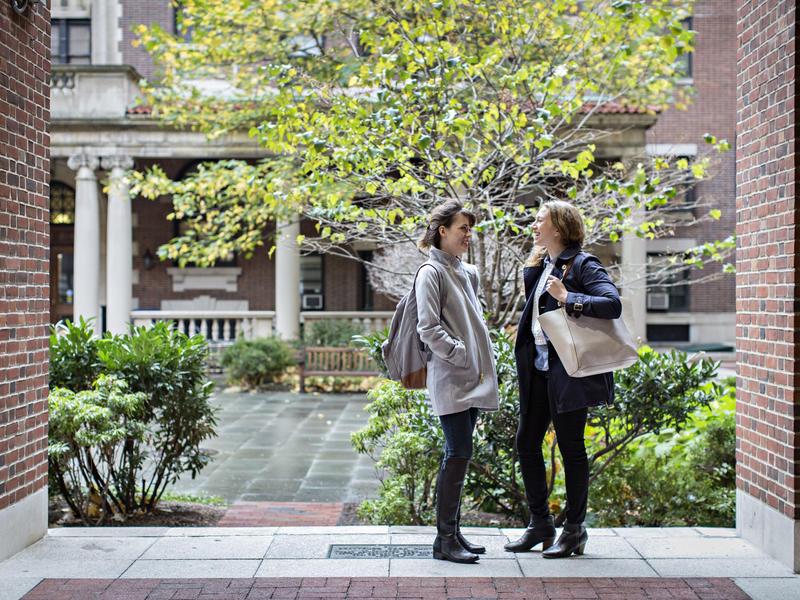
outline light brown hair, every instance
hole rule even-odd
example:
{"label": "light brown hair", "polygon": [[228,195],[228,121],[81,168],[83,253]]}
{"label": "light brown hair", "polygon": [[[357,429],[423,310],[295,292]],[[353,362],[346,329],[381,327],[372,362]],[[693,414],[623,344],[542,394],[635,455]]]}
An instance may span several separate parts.
{"label": "light brown hair", "polygon": [[441,236],[438,229],[442,226],[449,227],[458,214],[462,214],[467,216],[471,228],[475,225],[476,219],[475,214],[464,208],[462,203],[456,200],[448,200],[434,209],[431,214],[427,228],[423,236],[418,243],[419,248],[426,249],[432,246],[440,249]]}
{"label": "light brown hair", "polygon": [[[538,211],[547,210],[554,228],[558,231],[560,238],[565,246],[582,246],[585,236],[585,230],[582,215],[571,203],[559,200],[553,200],[543,203]],[[547,250],[540,246],[535,246],[532,254],[525,266],[539,266],[547,254]]]}

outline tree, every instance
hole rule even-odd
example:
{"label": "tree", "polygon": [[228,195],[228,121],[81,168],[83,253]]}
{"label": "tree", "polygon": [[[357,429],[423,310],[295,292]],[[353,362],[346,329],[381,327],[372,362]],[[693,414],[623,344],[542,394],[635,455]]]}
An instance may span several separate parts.
{"label": "tree", "polygon": [[[222,4],[199,0],[182,1],[179,36],[155,26],[137,28],[139,39],[160,67],[159,79],[145,87],[148,100],[166,125],[196,129],[214,137],[245,129],[273,156],[253,164],[235,160],[207,164],[186,180],[172,183],[159,168],[135,176],[135,191],[149,197],[172,193],[175,217],[188,219],[190,230],[161,249],[162,256],[206,264],[235,250],[247,256],[264,241],[265,222],[303,215],[316,221],[319,236],[298,239],[306,250],[329,252],[360,259],[355,249],[365,243],[410,259],[399,262],[378,259],[370,266],[375,282],[382,280],[379,271],[410,276],[415,243],[432,207],[447,198],[459,198],[479,215],[471,260],[485,273],[483,295],[493,324],[507,324],[514,316],[520,297],[519,268],[534,244],[529,226],[541,199],[568,198],[581,209],[588,225],[587,244],[614,242],[626,231],[651,238],[670,234],[676,222],[672,216],[684,189],[710,174],[713,165],[709,155],[694,160],[616,156],[607,151],[627,125],[607,123],[609,110],[626,112],[628,124],[671,105],[684,106],[690,90],[677,85],[680,57],[692,50],[693,33],[682,26],[693,0],[337,0],[235,0]],[[732,247],[731,240],[706,244],[663,270],[724,260]],[[680,205],[692,222],[721,216],[700,198],[694,206]],[[706,136],[711,147],[727,151],[728,143]]]}

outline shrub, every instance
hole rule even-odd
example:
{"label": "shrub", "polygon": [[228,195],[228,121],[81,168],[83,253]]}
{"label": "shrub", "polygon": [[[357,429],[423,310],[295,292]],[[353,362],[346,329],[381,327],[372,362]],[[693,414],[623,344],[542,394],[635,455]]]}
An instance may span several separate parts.
{"label": "shrub", "polygon": [[[50,459],[51,477],[77,517],[87,522],[94,517],[89,509],[93,505],[103,509],[97,519],[101,522],[113,514],[120,518],[138,511],[150,511],[155,507],[166,487],[188,471],[193,478],[208,462],[208,456],[199,449],[201,442],[215,435],[214,411],[208,401],[214,385],[205,376],[206,342],[200,335],[190,338],[161,322],[150,328],[132,328],[128,335],[107,335],[99,340],[84,338],[84,343],[95,348],[101,374],[87,395],[74,394],[84,388],[84,371],[64,375],[60,381],[72,381],[79,390],[56,388],[51,392],[57,404],[51,408]],[[65,323],[65,336],[78,341],[84,324]],[[98,418],[81,429],[74,420],[76,413]],[[77,343],[66,346],[53,339],[55,356],[68,347],[71,353],[81,345]],[[88,458],[102,455],[102,469],[86,468]],[[121,429],[113,429],[113,418],[119,418]],[[135,401],[125,393],[133,394],[142,401]],[[112,410],[107,415],[98,408]]]}
{"label": "shrub", "polygon": [[734,388],[727,388],[726,393],[708,407],[697,411],[683,430],[670,429],[644,436],[627,448],[624,455],[599,476],[590,490],[591,495],[590,506],[595,514],[595,524],[605,526],[733,526],[735,519],[735,409]]}
{"label": "shrub", "polygon": [[438,419],[429,408],[425,391],[405,390],[398,382],[385,380],[367,394],[370,402],[366,409],[370,414],[368,425],[351,435],[352,443],[357,452],[368,455],[375,460],[380,473],[381,485],[378,499],[365,502],[359,509],[359,516],[375,524],[423,524],[431,521],[433,513],[433,489],[441,460],[443,444],[443,438]]}
{"label": "shrub", "polygon": [[363,333],[363,328],[360,324],[344,319],[336,319],[330,320],[326,319],[324,320],[314,321],[304,332],[304,342],[306,346],[339,347],[345,347],[350,346],[354,337]]}
{"label": "shrub", "polygon": [[[626,370],[615,374],[617,397],[615,405],[592,410],[586,437],[591,479],[595,479],[615,462],[625,457],[627,447],[640,437],[670,428],[678,430],[684,427],[698,408],[707,406],[719,393],[718,386],[710,382],[719,366],[711,361],[689,362],[686,353],[658,354],[646,347],[641,350],[639,362]],[[378,449],[383,449],[377,465],[385,470],[379,499],[362,505],[362,513],[375,523],[392,514],[396,519],[405,514],[411,523],[429,523],[433,504],[432,489],[441,455],[442,435],[438,420],[426,404],[426,392],[405,390],[396,382],[385,382],[369,394],[371,415],[367,427],[353,435],[352,442],[357,451],[375,456]],[[527,520],[527,507],[514,444],[518,415],[518,389],[512,339],[503,331],[493,331],[492,336],[498,372],[499,390],[499,410],[480,415],[475,435],[473,460],[467,478],[464,502],[487,512],[497,512],[523,520]],[[555,447],[555,437],[551,429],[543,442],[545,455],[551,457],[548,478],[552,508],[558,515],[559,523],[564,519],[564,496],[563,471]],[[380,345],[381,334],[372,336],[367,346],[377,351]],[[408,504],[401,511],[397,495],[402,491]]]}
{"label": "shrub", "polygon": [[97,343],[91,321],[87,321],[81,316],[79,322],[63,321],[51,327],[50,342],[50,361],[49,374],[50,388],[63,387],[75,391],[91,390],[95,380],[102,370],[97,351]]}
{"label": "shrub", "polygon": [[370,355],[377,366],[380,374],[384,377],[388,377],[388,370],[383,356],[382,347],[383,342],[388,338],[389,332],[389,327],[382,330],[363,335],[357,335],[353,337],[353,345],[367,351]]}
{"label": "shrub", "polygon": [[130,473],[125,464],[130,452],[125,452],[125,446],[144,443],[146,426],[143,416],[146,397],[143,393],[127,393],[128,384],[112,376],[101,375],[95,383],[93,390],[76,392],[63,388],[55,388],[49,395],[49,433],[48,448],[49,476],[52,485],[59,490],[75,516],[86,523],[117,513],[124,514],[131,512],[125,501],[127,486],[122,482],[129,479]]}
{"label": "shrub", "polygon": [[224,351],[221,363],[227,374],[229,381],[242,384],[247,387],[254,388],[273,382],[278,378],[291,366],[296,364],[295,352],[290,345],[276,337],[268,337],[251,340],[238,340],[231,346]]}

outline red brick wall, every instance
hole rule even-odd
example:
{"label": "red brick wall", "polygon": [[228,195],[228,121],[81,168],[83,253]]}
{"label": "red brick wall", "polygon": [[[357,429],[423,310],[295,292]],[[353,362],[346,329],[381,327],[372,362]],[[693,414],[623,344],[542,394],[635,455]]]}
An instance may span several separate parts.
{"label": "red brick wall", "polygon": [[168,0],[121,0],[122,6],[122,16],[120,20],[122,31],[122,45],[121,50],[124,64],[132,65],[142,76],[149,78],[154,72],[153,62],[148,53],[141,47],[133,48],[132,43],[135,38],[132,28],[140,24],[149,25],[158,24],[168,31],[173,32],[173,8]]}
{"label": "red brick wall", "polygon": [[41,4],[21,15],[14,13],[9,2],[0,2],[0,510],[45,487],[47,483],[47,402],[49,291],[49,120],[50,22],[48,9]]}
{"label": "red brick wall", "polygon": [[[647,144],[697,144],[699,153],[707,151],[708,147],[703,140],[703,135],[708,132],[733,144],[735,140],[736,114],[736,5],[730,0],[697,0],[692,26],[696,33],[693,60],[693,82],[696,92],[693,103],[686,111],[670,110],[661,115],[656,125],[647,133]],[[719,158],[715,177],[698,185],[696,189],[699,198],[713,201],[722,211],[722,219],[691,228],[685,228],[676,232],[676,236],[696,238],[699,243],[712,240],[724,239],[733,234],[735,226],[735,156],[732,150]],[[695,312],[733,312],[735,308],[734,278],[729,275],[713,282],[695,285],[690,288],[690,311]],[[692,272],[693,279],[721,272],[719,267],[712,266]]]}
{"label": "red brick wall", "polygon": [[798,338],[800,302],[797,252],[798,228],[796,130],[795,94],[796,84],[796,12],[794,0],[738,1],[737,110],[738,127],[737,166],[737,414],[737,488],[794,519],[800,518],[798,507],[798,460],[800,456],[800,434],[798,379],[800,368]]}

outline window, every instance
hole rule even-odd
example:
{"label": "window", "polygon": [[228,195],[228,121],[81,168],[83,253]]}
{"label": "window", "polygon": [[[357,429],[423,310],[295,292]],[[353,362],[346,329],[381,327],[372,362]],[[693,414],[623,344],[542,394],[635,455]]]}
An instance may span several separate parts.
{"label": "window", "polygon": [[[678,59],[677,72],[685,78],[690,79],[693,77],[693,51],[680,56]],[[692,30],[692,18],[690,17],[683,21],[684,28],[687,30]]]}
{"label": "window", "polygon": [[57,286],[58,302],[64,304],[72,304],[74,295],[73,289],[73,281],[74,269],[73,254],[61,252],[57,254]]}
{"label": "window", "polygon": [[70,225],[74,224],[75,212],[75,191],[69,186],[60,182],[55,181],[51,183],[50,194],[50,223],[53,225]]}
{"label": "window", "polygon": [[302,310],[324,310],[324,295],[323,290],[324,288],[323,255],[310,255],[300,257],[300,283],[301,305]]}
{"label": "window", "polygon": [[178,1],[173,7],[173,33],[177,36],[181,36],[186,43],[192,39],[193,27],[186,27],[183,23],[183,10],[182,2]]}
{"label": "window", "polygon": [[648,273],[647,302],[647,309],[651,312],[685,312],[689,310],[689,276],[688,269],[681,269],[667,273],[661,273],[662,269],[667,269],[669,255],[653,253],[648,253],[647,269]]}
{"label": "window", "polygon": [[[360,309],[366,311],[373,310],[374,306],[374,291],[370,283],[366,263],[360,263]],[[359,257],[366,262],[371,262],[373,258],[373,251],[363,251],[359,253]]]}
{"label": "window", "polygon": [[91,21],[87,19],[54,19],[52,23],[51,38],[51,52],[53,64],[91,64]]}
{"label": "window", "polygon": [[647,324],[647,336],[648,342],[654,343],[659,342],[667,343],[686,342],[690,342],[690,326],[687,324]]}

